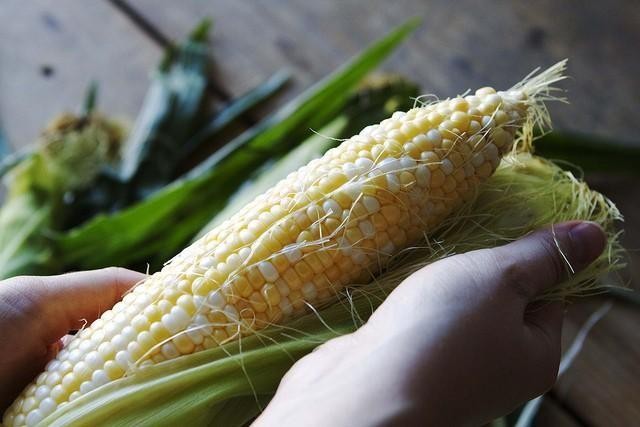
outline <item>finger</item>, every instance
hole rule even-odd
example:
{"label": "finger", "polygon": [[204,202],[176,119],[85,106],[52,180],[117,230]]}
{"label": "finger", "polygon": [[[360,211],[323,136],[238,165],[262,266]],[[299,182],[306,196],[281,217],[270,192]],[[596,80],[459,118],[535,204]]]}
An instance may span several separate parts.
{"label": "finger", "polygon": [[22,283],[17,285],[16,289],[29,300],[30,309],[33,313],[34,320],[37,319],[43,324],[38,328],[45,342],[51,343],[57,340],[70,330],[79,329],[87,322],[91,322],[121,299],[122,295],[146,275],[121,268],[107,268],[105,269],[72,273],[62,275],[45,277],[24,277],[20,279]]}
{"label": "finger", "polygon": [[598,224],[592,222],[572,221],[555,225],[547,229],[540,230],[512,243],[492,250],[500,271],[501,283],[523,297],[527,302],[533,299],[547,289],[557,284],[573,273],[577,273],[586,267],[601,254],[606,244],[606,235]]}

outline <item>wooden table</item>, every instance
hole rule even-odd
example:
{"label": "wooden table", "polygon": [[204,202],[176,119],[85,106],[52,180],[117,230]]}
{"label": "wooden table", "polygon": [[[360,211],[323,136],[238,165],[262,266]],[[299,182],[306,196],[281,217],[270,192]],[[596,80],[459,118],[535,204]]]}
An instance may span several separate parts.
{"label": "wooden table", "polygon": [[[384,67],[405,74],[420,83],[425,92],[446,96],[487,84],[501,87],[512,84],[536,66],[547,66],[566,57],[570,58],[568,88],[571,104],[551,106],[556,128],[599,134],[632,144],[640,141],[639,101],[640,97],[640,3],[621,0],[601,2],[539,0],[535,2],[416,0],[328,0],[312,2],[300,0],[210,1],[188,0],[178,4],[169,0],[106,0],[87,2],[68,0],[3,0],[0,11],[0,125],[16,148],[31,143],[46,120],[63,110],[76,110],[91,79],[100,82],[100,107],[111,114],[133,117],[140,106],[151,68],[157,63],[168,40],[183,37],[204,15],[215,18],[212,48],[216,63],[213,89],[221,103],[249,89],[280,68],[290,68],[296,80],[281,103],[335,68],[361,48],[410,16],[423,16],[423,25]],[[541,426],[640,426],[640,311],[630,304],[615,300],[612,309],[592,331],[576,361],[546,399],[536,422]],[[627,220],[627,247],[640,247],[640,192],[636,178],[589,177],[594,185],[618,203]],[[586,318],[604,302],[602,297],[571,304],[565,323],[565,341],[567,345]],[[633,287],[640,288],[640,256],[632,252],[628,277]]]}

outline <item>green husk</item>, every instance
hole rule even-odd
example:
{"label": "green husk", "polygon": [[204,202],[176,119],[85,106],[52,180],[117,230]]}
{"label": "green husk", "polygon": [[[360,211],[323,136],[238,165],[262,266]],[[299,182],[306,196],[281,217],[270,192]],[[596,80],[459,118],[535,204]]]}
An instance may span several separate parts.
{"label": "green husk", "polygon": [[56,271],[51,236],[56,230],[60,230],[66,216],[65,197],[69,192],[84,188],[91,184],[103,164],[111,162],[115,159],[121,136],[119,127],[93,112],[87,116],[76,117],[68,114],[57,118],[44,131],[35,149],[13,165],[4,178],[8,193],[0,210],[0,279],[22,274],[46,274]]}
{"label": "green husk", "polygon": [[550,162],[526,153],[508,155],[493,177],[483,184],[475,201],[459,214],[442,225],[427,242],[396,257],[385,272],[369,285],[351,288],[342,293],[339,302],[283,326],[271,327],[236,342],[144,368],[134,368],[128,376],[99,388],[61,408],[44,420],[43,425],[55,426],[108,424],[114,426],[136,425],[145,426],[173,425],[187,420],[191,426],[210,425],[241,426],[258,414],[275,391],[282,376],[295,361],[329,339],[353,331],[365,321],[391,290],[409,274],[429,263],[449,255],[506,243],[525,235],[545,224],[572,219],[592,220],[600,223],[609,235],[608,249],[590,268],[566,281],[545,295],[545,300],[599,291],[598,278],[622,267],[622,251],[614,225],[621,215],[610,201]]}
{"label": "green husk", "polygon": [[236,189],[257,169],[271,159],[282,155],[306,139],[313,129],[320,129],[339,114],[348,102],[355,87],[369,72],[383,61],[417,27],[417,20],[410,20],[374,43],[346,64],[287,104],[282,109],[231,141],[183,177],[166,186],[139,203],[112,215],[98,215],[82,225],[56,238],[67,267],[87,269],[113,265],[131,265],[150,262],[153,270],[177,252],[218,212],[223,208]]}

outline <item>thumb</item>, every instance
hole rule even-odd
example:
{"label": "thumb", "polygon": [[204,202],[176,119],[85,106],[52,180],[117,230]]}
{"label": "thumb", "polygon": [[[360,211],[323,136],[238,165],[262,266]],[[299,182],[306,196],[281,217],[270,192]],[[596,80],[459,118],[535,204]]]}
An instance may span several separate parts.
{"label": "thumb", "polygon": [[70,273],[61,275],[44,277],[30,277],[26,276],[10,279],[8,283],[16,294],[15,298],[23,310],[33,314],[27,320],[32,323],[33,329],[45,344],[52,344],[71,330],[82,328],[84,321],[90,322],[112,307],[133,285],[145,278],[145,275],[126,269],[112,267],[98,270]]}

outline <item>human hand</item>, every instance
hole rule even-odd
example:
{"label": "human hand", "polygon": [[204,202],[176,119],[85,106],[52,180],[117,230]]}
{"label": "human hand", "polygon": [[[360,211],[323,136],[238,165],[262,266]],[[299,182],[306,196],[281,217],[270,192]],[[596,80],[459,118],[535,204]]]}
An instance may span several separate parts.
{"label": "human hand", "polygon": [[536,303],[536,298],[545,290],[561,282],[567,275],[566,261],[577,272],[595,260],[604,248],[607,239],[600,227],[592,223],[573,221],[542,230],[505,246],[453,256],[427,266],[408,278],[394,290],[363,327],[354,333],[329,341],[296,363],[283,379],[274,398],[254,425],[356,426],[383,425],[479,425],[511,411],[521,403],[545,392],[555,383],[559,363],[562,303]]}
{"label": "human hand", "polygon": [[45,277],[23,276],[0,281],[0,414],[29,382],[38,374],[61,347],[61,338],[71,331],[79,329],[99,316],[114,305],[130,287],[145,277],[143,274],[120,268],[107,268],[105,269]]}

